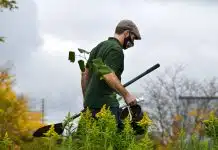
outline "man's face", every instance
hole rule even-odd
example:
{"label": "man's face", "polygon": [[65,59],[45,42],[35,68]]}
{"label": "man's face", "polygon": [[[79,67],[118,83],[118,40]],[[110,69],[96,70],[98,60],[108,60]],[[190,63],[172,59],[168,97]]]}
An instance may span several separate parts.
{"label": "man's face", "polygon": [[125,31],[124,33],[124,37],[123,41],[124,39],[123,45],[124,49],[127,49],[134,46],[135,35],[129,31]]}

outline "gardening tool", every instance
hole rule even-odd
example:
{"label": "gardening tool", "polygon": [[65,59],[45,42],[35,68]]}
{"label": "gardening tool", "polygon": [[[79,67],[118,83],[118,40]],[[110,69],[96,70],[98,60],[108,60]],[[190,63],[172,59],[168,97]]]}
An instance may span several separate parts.
{"label": "gardening tool", "polygon": [[127,106],[120,110],[120,119],[123,120],[129,116],[129,120],[131,124],[131,126],[133,129],[136,135],[140,135],[144,134],[146,129],[139,125],[138,122],[140,122],[143,118],[144,112],[142,110],[141,106],[138,104],[131,106]]}
{"label": "gardening tool", "polygon": [[143,118],[143,112],[141,106],[138,104],[131,106],[124,106],[122,110],[121,108],[120,119],[123,120],[129,115],[130,115],[130,121],[138,122],[139,121]]}
{"label": "gardening tool", "polygon": [[[157,64],[153,66],[147,70],[131,80],[123,85],[125,87],[129,86],[129,85],[138,80],[149,73],[160,67],[160,64]],[[134,106],[130,106],[132,107],[127,106],[128,112],[129,111],[135,112],[136,113],[131,114],[133,119],[140,119],[141,115],[140,113],[141,111],[141,107],[138,105]],[[48,125],[40,128],[36,130],[33,134],[34,137],[41,137],[45,136],[44,133],[45,133],[51,128],[52,124],[50,125]],[[61,135],[63,132],[65,127],[64,127],[63,123],[57,123],[55,124],[54,125],[54,131],[59,135]],[[120,108],[121,110],[121,118],[125,118],[123,117],[127,116],[126,113],[126,109],[122,110],[122,108],[127,107],[125,106],[124,106]],[[72,120],[80,116],[83,111],[84,113],[84,110],[83,109],[80,113],[76,114],[71,118]]]}

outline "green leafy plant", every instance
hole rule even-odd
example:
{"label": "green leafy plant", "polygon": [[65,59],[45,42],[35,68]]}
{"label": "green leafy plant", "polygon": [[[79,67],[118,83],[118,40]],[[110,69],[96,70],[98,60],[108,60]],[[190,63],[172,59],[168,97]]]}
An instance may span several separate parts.
{"label": "green leafy plant", "polygon": [[50,130],[46,133],[45,134],[46,137],[43,137],[48,145],[48,149],[51,150],[52,150],[55,145],[56,145],[57,141],[60,137],[55,131],[54,129],[54,125],[53,124],[50,128]]}
{"label": "green leafy plant", "polygon": [[[73,126],[73,120],[69,112],[65,120],[65,125],[69,130],[65,136],[58,136],[54,131],[53,125],[46,134],[45,133],[46,137],[35,139],[31,142],[22,143],[21,148],[23,150],[35,150],[39,149],[46,150],[93,150],[117,150],[115,149],[124,150],[153,150],[157,149],[155,143],[151,136],[151,134],[147,129],[141,139],[137,139],[133,129],[131,123],[128,116],[124,121],[124,130],[117,130],[115,117],[112,114],[108,107],[104,106],[96,115],[96,118],[93,118],[92,115],[91,110],[87,109],[85,112],[81,113],[81,117],[80,119],[78,128],[72,132]],[[216,150],[217,146],[213,143],[209,146],[209,140],[199,140],[198,135],[194,134],[189,138],[188,138],[186,133],[181,129],[179,137],[176,141],[172,141],[165,149],[170,150],[206,150],[210,149],[212,150]],[[146,114],[144,114],[144,118],[137,124],[148,129],[148,127],[153,124]],[[9,139],[5,136],[5,145],[11,144]],[[61,143],[57,141],[60,139]]]}
{"label": "green leafy plant", "polygon": [[4,137],[2,141],[0,141],[0,148],[3,149],[9,149],[7,148],[13,146],[13,141],[8,137],[8,133],[6,132]]}
{"label": "green leafy plant", "polygon": [[145,133],[144,137],[138,141],[137,141],[133,144],[130,145],[129,149],[134,150],[146,150],[144,149],[149,150],[153,150],[155,149],[155,145],[153,140],[152,142],[150,135],[149,137],[149,133]]}
{"label": "green leafy plant", "polygon": [[71,51],[69,53],[68,60],[72,62],[73,64],[75,61],[75,52]]}
{"label": "green leafy plant", "polygon": [[[3,10],[3,9],[7,9],[11,10],[16,9],[18,8],[17,3],[15,0],[0,0],[0,12],[4,11]],[[5,37],[0,37],[0,43],[3,43],[5,41]]]}
{"label": "green leafy plant", "polygon": [[78,63],[81,71],[84,72],[85,70],[85,64],[83,60],[79,60]]}
{"label": "green leafy plant", "polygon": [[[98,57],[98,58],[92,60],[89,65],[90,69],[91,70],[99,75],[99,76],[101,80],[103,79],[103,75],[108,74],[106,73],[111,73],[112,71],[112,69],[108,66],[105,64],[104,63],[102,59]],[[86,54],[90,54],[91,53],[83,49],[79,48],[78,49],[79,53],[83,54],[83,56],[81,55],[75,55],[77,54],[73,51],[70,51],[69,53],[68,60],[70,60],[70,62],[74,63],[77,57],[78,58],[79,56],[79,60],[77,61],[79,65],[81,71],[83,72],[85,71],[85,67],[87,62],[87,59]]]}
{"label": "green leafy plant", "polygon": [[3,7],[4,8],[11,10],[13,9],[17,9],[18,8],[17,3],[15,0],[1,0],[0,3],[0,10],[1,12]]}
{"label": "green leafy plant", "polygon": [[179,137],[178,139],[174,141],[174,140],[169,142],[166,148],[166,149],[173,150],[217,150],[218,148],[217,144],[212,140],[211,142],[211,139],[200,139],[198,134],[197,132],[192,134],[188,136],[188,135],[183,128],[179,133]]}
{"label": "green leafy plant", "polygon": [[77,61],[79,65],[81,71],[84,72],[87,59],[87,56],[85,56],[90,54],[91,53],[83,49],[79,48],[78,49],[78,50],[80,54],[76,54],[76,52],[74,51],[69,51],[68,60],[73,63],[74,63],[77,58],[79,58],[79,60]]}
{"label": "green leafy plant", "polygon": [[83,49],[79,48],[78,47],[78,51],[81,53],[89,54],[91,53]]}
{"label": "green leafy plant", "polygon": [[112,72],[112,69],[110,67],[103,63],[102,59],[101,58],[97,58],[93,60],[92,59],[92,63],[91,67],[92,65],[91,69],[93,69],[93,71],[97,73],[100,77],[100,81],[101,80],[103,79],[103,75],[107,74]]}
{"label": "green leafy plant", "polygon": [[217,139],[218,137],[218,118],[216,117],[214,112],[212,111],[210,114],[210,116],[208,120],[204,120],[203,122],[205,126],[205,131],[207,136],[212,138]]}
{"label": "green leafy plant", "polygon": [[70,112],[69,111],[63,122],[63,125],[65,131],[66,131],[65,135],[66,133],[66,137],[68,137],[72,135],[75,130],[74,124],[73,120],[74,122],[73,115],[72,116]]}
{"label": "green leafy plant", "polygon": [[0,37],[0,42],[4,42],[4,40],[5,42],[4,37]]}
{"label": "green leafy plant", "polygon": [[205,128],[205,132],[208,137],[212,139],[212,142],[215,148],[216,147],[218,150],[218,119],[215,115],[215,113],[213,110],[210,114],[210,116],[208,120],[204,120],[203,123],[205,127],[204,130]]}
{"label": "green leafy plant", "polygon": [[[137,142],[135,134],[133,129],[131,125],[131,121],[127,117],[124,121],[124,129],[121,131],[117,129],[115,117],[112,115],[110,110],[104,105],[99,113],[96,114],[97,119],[93,119],[89,110],[83,114],[80,123],[80,134],[86,137],[83,137],[87,143],[84,143],[84,145],[87,145],[86,148],[92,149],[99,149],[97,148],[106,149],[121,149],[119,150],[126,149],[130,149],[134,147],[133,145],[137,146],[136,142]],[[144,142],[142,141],[141,141],[140,145]],[[88,145],[86,144],[89,143]],[[147,144],[149,143],[144,143]]]}

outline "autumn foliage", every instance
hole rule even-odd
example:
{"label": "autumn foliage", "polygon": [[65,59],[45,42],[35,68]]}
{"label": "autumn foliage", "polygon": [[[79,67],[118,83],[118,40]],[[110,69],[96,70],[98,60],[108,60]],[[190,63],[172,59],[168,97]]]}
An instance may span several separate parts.
{"label": "autumn foliage", "polygon": [[18,96],[12,87],[13,80],[13,76],[11,76],[5,71],[1,71],[0,74],[0,140],[2,140],[5,136],[6,135],[16,143],[18,143],[22,140],[28,139],[28,138],[32,133],[32,132],[43,125],[40,122],[40,113],[38,112],[31,112],[28,108],[28,100],[24,95]]}

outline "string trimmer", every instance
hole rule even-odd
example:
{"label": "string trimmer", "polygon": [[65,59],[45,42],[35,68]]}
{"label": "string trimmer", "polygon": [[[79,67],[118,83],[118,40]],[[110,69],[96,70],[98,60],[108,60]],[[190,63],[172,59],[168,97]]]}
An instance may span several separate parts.
{"label": "string trimmer", "polygon": [[[131,80],[123,85],[125,87],[129,86],[129,85],[138,80],[149,73],[160,67],[160,66],[161,65],[157,64],[153,66],[147,70]],[[47,125],[36,130],[33,134],[34,137],[42,137],[46,136],[43,134],[45,133],[51,128],[52,124],[48,125]],[[59,135],[61,135],[63,133],[65,126],[64,127],[63,123],[57,123],[52,125],[54,125],[54,131]],[[80,113],[73,115],[71,119],[73,120],[74,119],[79,117],[84,110],[83,109]],[[124,105],[124,106],[119,109],[122,109],[126,107],[129,111],[129,107],[126,106],[128,105]],[[120,114],[123,115],[120,117],[124,116],[123,117],[127,116],[125,114],[126,114],[124,110],[124,114],[125,115]],[[142,109],[140,108],[135,108],[138,109]],[[123,109],[125,110],[127,109]]]}

